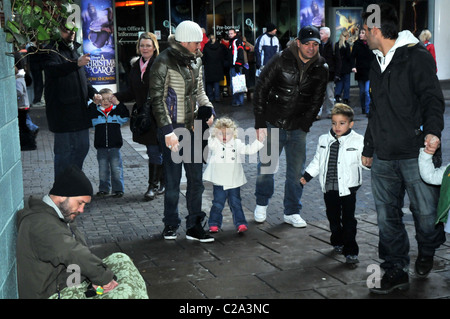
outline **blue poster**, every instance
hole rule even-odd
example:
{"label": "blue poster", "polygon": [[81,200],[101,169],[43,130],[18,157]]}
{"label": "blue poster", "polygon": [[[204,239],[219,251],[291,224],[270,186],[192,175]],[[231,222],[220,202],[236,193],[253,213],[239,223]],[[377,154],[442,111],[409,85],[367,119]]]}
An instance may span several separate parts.
{"label": "blue poster", "polygon": [[300,7],[300,14],[298,15],[299,19],[299,24],[300,28],[309,25],[313,25],[317,27],[325,26],[325,9],[324,0],[299,0],[300,4],[299,9]]}
{"label": "blue poster", "polygon": [[114,43],[114,12],[112,4],[112,0],[81,0],[81,7],[82,26],[83,36],[83,53],[90,53],[91,59],[89,64],[85,67],[89,81],[95,86],[102,86],[116,84],[115,48]]}

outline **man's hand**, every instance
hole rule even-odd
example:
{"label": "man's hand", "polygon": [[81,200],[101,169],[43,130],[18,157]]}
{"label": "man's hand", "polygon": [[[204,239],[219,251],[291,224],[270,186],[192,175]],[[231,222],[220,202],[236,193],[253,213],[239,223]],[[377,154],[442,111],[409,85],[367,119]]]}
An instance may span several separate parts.
{"label": "man's hand", "polygon": [[264,141],[267,136],[267,128],[259,128],[261,129],[257,129],[256,132],[257,138],[261,143],[264,142]]}
{"label": "man's hand", "polygon": [[425,148],[425,152],[432,155],[435,153],[440,146],[440,139],[436,136],[431,134],[427,134],[427,135],[425,138],[425,143],[424,141]]}
{"label": "man's hand", "polygon": [[[103,286],[102,285],[103,291],[103,293],[106,293],[111,291],[118,286],[118,283],[114,280],[113,280],[107,284]],[[93,284],[92,287],[95,289],[97,289],[98,286]]]}
{"label": "man's hand", "polygon": [[303,177],[301,177],[300,180],[300,182],[302,185],[306,185],[307,183],[306,179]]}
{"label": "man's hand", "polygon": [[179,146],[178,137],[174,134],[176,133],[171,133],[165,136],[165,143],[168,148],[172,151],[174,152],[178,152],[179,148]]}
{"label": "man's hand", "polygon": [[88,54],[85,54],[79,57],[77,62],[78,66],[78,67],[85,66],[90,62],[90,53],[86,53]]}
{"label": "man's hand", "polygon": [[363,165],[370,168],[372,165],[373,161],[373,157],[368,157],[362,156],[361,158],[362,162],[362,166]]}

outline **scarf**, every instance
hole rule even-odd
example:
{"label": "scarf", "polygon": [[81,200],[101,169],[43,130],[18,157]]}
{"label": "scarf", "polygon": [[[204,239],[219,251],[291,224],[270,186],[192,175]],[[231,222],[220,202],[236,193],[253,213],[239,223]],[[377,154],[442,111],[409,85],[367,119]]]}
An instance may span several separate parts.
{"label": "scarf", "polygon": [[105,108],[101,107],[102,112],[104,113],[106,117],[107,117],[110,111],[111,111],[113,107],[112,103],[108,108]]}
{"label": "scarf", "polygon": [[148,65],[148,63],[150,60],[150,59],[145,62],[143,62],[143,58],[141,57],[140,61],[139,59],[140,64],[141,76],[141,80],[143,80],[143,76],[145,72]]}

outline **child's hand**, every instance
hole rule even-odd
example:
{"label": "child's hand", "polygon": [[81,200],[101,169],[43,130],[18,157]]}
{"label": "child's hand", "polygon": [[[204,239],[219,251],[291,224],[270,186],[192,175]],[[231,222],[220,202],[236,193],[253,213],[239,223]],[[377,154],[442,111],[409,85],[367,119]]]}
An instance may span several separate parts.
{"label": "child's hand", "polygon": [[432,155],[435,153],[440,146],[440,140],[438,137],[431,134],[428,134],[425,139],[425,143],[424,141],[425,147],[425,152]]}
{"label": "child's hand", "polygon": [[302,185],[306,185],[307,183],[306,179],[303,177],[301,177],[300,180],[300,182]]}
{"label": "child's hand", "polygon": [[212,123],[213,125],[214,119],[214,115],[213,115],[206,121],[208,122],[206,122],[209,127],[211,127]]}

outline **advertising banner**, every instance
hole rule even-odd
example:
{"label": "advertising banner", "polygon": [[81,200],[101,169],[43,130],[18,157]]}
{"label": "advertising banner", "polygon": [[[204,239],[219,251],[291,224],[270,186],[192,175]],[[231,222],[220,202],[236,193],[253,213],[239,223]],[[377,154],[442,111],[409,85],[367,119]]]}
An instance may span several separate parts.
{"label": "advertising banner", "polygon": [[83,38],[83,53],[90,53],[91,58],[90,62],[86,67],[87,78],[96,89],[109,88],[115,92],[116,90],[116,69],[115,56],[114,33],[114,13],[112,0],[81,0],[81,11]]}
{"label": "advertising banner", "polygon": [[300,12],[298,16],[299,21],[298,22],[298,26],[301,28],[305,26],[312,25],[318,27],[324,26],[325,22],[325,3],[324,5],[325,0],[299,0],[299,6]]}

